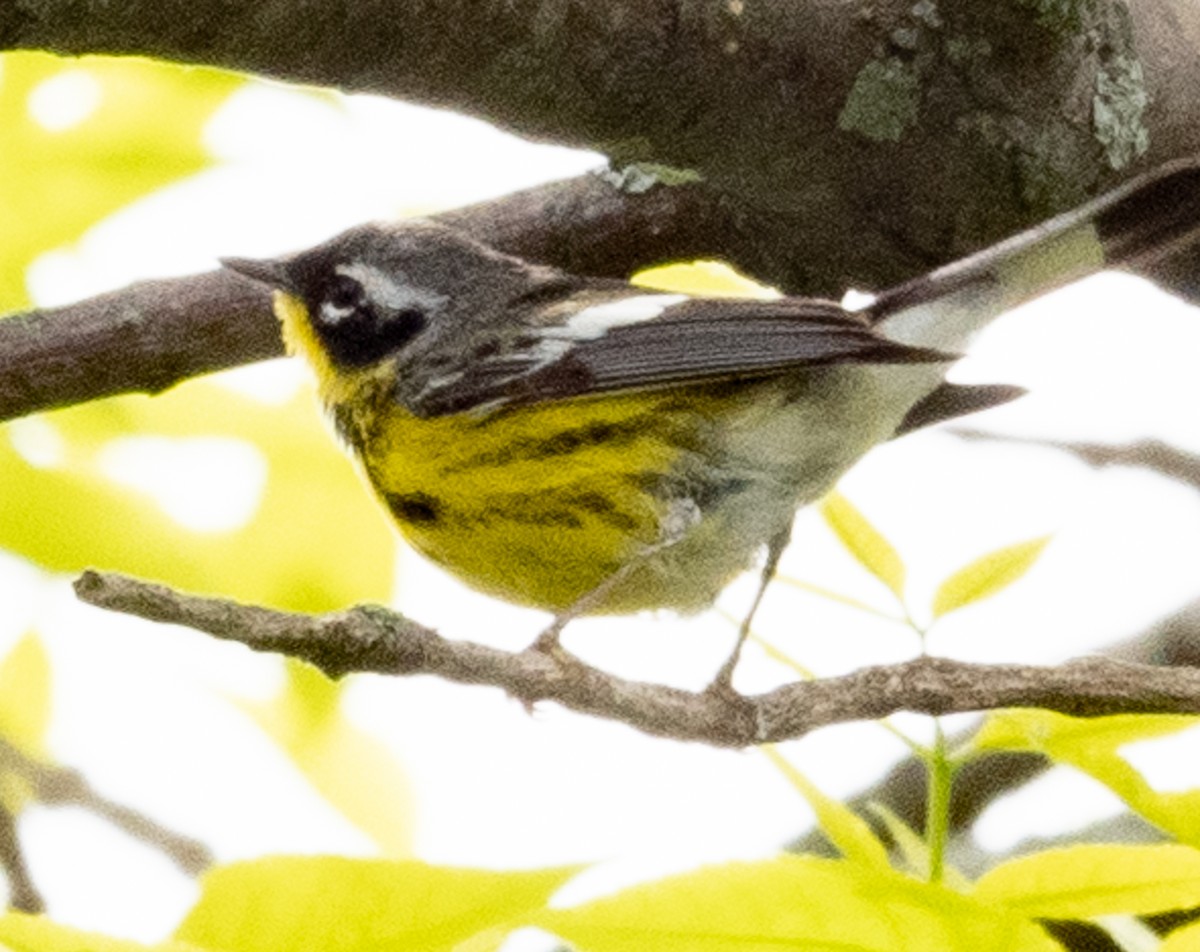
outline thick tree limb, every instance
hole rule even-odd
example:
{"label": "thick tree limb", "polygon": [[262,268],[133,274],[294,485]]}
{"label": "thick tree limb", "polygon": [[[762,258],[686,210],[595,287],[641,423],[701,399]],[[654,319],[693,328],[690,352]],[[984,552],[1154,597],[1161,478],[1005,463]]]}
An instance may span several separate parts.
{"label": "thick tree limb", "polygon": [[167,828],[141,813],[102,795],[91,786],[85,777],[76,770],[46,763],[30,756],[0,737],[0,769],[20,778],[30,785],[35,799],[47,805],[78,806],[103,818],[128,835],[164,853],[184,872],[194,877],[214,862],[205,844]]}
{"label": "thick tree limb", "polygon": [[1156,667],[1098,658],[1079,659],[1054,668],[1011,665],[977,665],[926,657],[891,666],[865,668],[848,675],[786,685],[762,695],[747,697],[710,692],[698,693],[622,679],[587,666],[568,655],[553,656],[531,651],[512,653],[464,641],[449,640],[422,625],[375,605],[319,616],[309,616],[190,595],[120,575],[88,571],[75,582],[76,595],[90,604],[156,621],[183,625],[263,651],[278,652],[308,661],[333,678],[360,671],[399,675],[432,674],[457,683],[493,685],[528,703],[551,699],[573,710],[624,722],[646,733],[726,747],[740,747],[795,738],[822,726],[864,719],[876,719],[904,710],[937,715],[1008,707],[1035,706],[1078,716],[1124,713],[1200,713],[1200,671]]}
{"label": "thick tree limb", "polygon": [[[588,273],[620,273],[671,257],[716,253],[789,291],[839,295],[848,286],[882,288],[1063,208],[1167,158],[1200,150],[1200,16],[1191,0],[1107,0],[1057,5],[976,1],[948,7],[906,0],[828,5],[792,0],[769,4],[535,0],[397,5],[380,0],[293,9],[297,0],[270,0],[245,7],[207,0],[95,5],[80,0],[50,0],[0,6],[0,47],[143,54],[415,99],[472,112],[530,133],[591,146],[625,160],[663,162],[699,172],[706,185],[628,196],[592,180],[534,191],[445,217],[510,250]],[[264,294],[224,273],[146,284],[64,309],[21,315],[0,323],[0,419],[114,393],[159,390],[189,376],[279,353]],[[1197,254],[1186,250],[1155,265],[1154,273],[1178,292],[1200,287]]]}
{"label": "thick tree limb", "polygon": [[[63,307],[0,318],[0,420],[122,393],[156,393],[193,376],[283,354],[277,323],[271,311],[269,293],[262,287],[226,270],[168,280],[149,281]],[[725,215],[706,189],[696,186],[658,187],[637,194],[621,191],[600,176],[590,175],[531,189],[436,217],[510,253],[582,273],[623,277],[644,264],[715,254],[731,229]]]}
{"label": "thick tree limb", "polygon": [[350,0],[330,5],[277,0],[235,5],[221,0],[160,0],[154,4],[41,0],[0,4],[0,48],[44,49],[66,54],[117,53],[220,66],[296,82],[378,93],[475,114],[530,136],[594,148],[622,162],[655,162],[693,171],[759,224],[725,253],[737,263],[794,293],[834,294],[849,286],[887,287],[1076,203],[1143,169],[1200,149],[1200,14],[1193,0],[1093,0],[1073,2],[858,0],[838,4],[808,0],[638,0],[444,0],[434,3]]}

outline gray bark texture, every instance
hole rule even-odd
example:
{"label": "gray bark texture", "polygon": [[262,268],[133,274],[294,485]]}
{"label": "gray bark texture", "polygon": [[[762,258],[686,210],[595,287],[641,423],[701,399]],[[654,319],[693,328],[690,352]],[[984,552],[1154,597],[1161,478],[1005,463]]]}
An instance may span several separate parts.
{"label": "gray bark texture", "polygon": [[[986,244],[1168,159],[1200,150],[1200,8],[1191,0],[764,0],[349,0],[337,3],[285,0],[232,4],[224,0],[16,0],[0,7],[0,48],[39,48],[65,54],[118,53],[221,66],[291,81],[383,94],[474,114],[528,136],[598,149],[620,164],[651,163],[697,175],[733,213],[724,251],[732,261],[793,293],[837,295],[848,286],[881,288]],[[1168,270],[1173,284],[1189,286],[1195,269],[1178,263]]]}

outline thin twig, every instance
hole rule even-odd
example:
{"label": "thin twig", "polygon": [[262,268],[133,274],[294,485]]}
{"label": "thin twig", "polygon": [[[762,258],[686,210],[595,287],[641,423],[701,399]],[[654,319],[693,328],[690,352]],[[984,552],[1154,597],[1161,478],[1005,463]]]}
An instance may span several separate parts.
{"label": "thin twig", "polygon": [[0,738],[0,768],[25,780],[32,788],[34,797],[43,804],[78,806],[104,818],[126,834],[163,852],[184,872],[193,876],[198,875],[214,862],[211,853],[203,843],[167,828],[139,812],[112,800],[97,792],[79,771],[46,763],[27,754],[6,740]]}
{"label": "thin twig", "polygon": [[819,727],[910,711],[937,715],[1010,707],[1038,707],[1081,717],[1126,713],[1200,713],[1200,671],[1157,667],[1094,657],[1071,661],[1056,667],[972,664],[926,656],[895,665],[864,668],[847,675],[785,685],[755,697],[709,692],[694,693],[661,685],[626,680],[588,666],[564,653],[508,652],[470,642],[447,639],[416,622],[378,606],[363,606],[315,617],[187,594],[117,574],[87,571],[74,582],[77,596],[90,604],[160,622],[184,625],[262,651],[278,652],[310,662],[333,678],[360,671],[399,675],[432,674],[454,682],[498,686],[528,704],[551,699],[572,710],[619,721],[651,734],[733,748],[797,738]]}
{"label": "thin twig", "polygon": [[35,914],[44,912],[45,904],[30,875],[18,837],[14,815],[0,802],[0,864],[7,878],[9,889],[9,906],[15,910]]}
{"label": "thin twig", "polygon": [[1112,444],[1013,436],[965,428],[955,428],[949,431],[962,438],[971,441],[1007,443],[1055,449],[1075,456],[1084,462],[1096,468],[1115,465],[1146,469],[1200,490],[1200,456],[1182,450],[1156,439],[1145,439],[1123,444]]}
{"label": "thin twig", "polygon": [[[985,863],[976,844],[965,834],[987,806],[1006,793],[1026,784],[1051,766],[1051,760],[1039,753],[1014,751],[987,751],[961,765],[956,775],[951,798],[949,821],[955,840],[951,848],[955,852],[954,864],[965,871],[981,871]],[[1196,599],[1140,634],[1099,650],[1103,655],[1118,660],[1151,666],[1200,666],[1200,599]],[[912,755],[896,764],[888,773],[848,802],[850,807],[868,820],[880,836],[888,837],[886,827],[870,815],[869,804],[879,801],[915,830],[923,833],[928,769],[922,760]],[[826,852],[829,846],[820,830],[812,830],[794,841],[789,848],[801,852]],[[950,739],[951,749],[966,743],[974,732],[974,727]],[[1076,840],[1097,838],[1072,834]],[[1024,851],[1018,848],[1009,852],[1014,855]]]}

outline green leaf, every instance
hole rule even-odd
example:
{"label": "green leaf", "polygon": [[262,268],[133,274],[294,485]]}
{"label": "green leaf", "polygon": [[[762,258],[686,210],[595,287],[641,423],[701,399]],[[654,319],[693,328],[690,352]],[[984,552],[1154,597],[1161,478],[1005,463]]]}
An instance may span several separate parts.
{"label": "green leaf", "polygon": [[991,713],[973,741],[977,749],[1021,750],[1041,753],[1058,763],[1070,765],[1088,774],[1111,789],[1137,813],[1180,841],[1200,849],[1200,790],[1163,793],[1154,790],[1119,752],[1125,744],[1167,735],[1200,723],[1195,715],[1123,715],[1095,718],[1075,718],[1053,712],[1034,710],[1012,710]]}
{"label": "green leaf", "polygon": [[241,706],[286,753],[295,765],[328,802],[371,838],[385,855],[395,858],[410,855],[412,846],[414,810],[412,791],[407,777],[385,745],[350,722],[343,713],[340,704],[342,682],[333,682],[312,666],[289,660],[287,667],[288,678],[284,690],[271,702],[239,702]]}
{"label": "green leaf", "polygon": [[821,514],[844,546],[864,568],[887,586],[898,598],[902,599],[906,576],[906,569],[899,555],[891,545],[853,504],[841,494],[835,491],[826,496],[820,505]]}
{"label": "green leaf", "polygon": [[772,745],[763,745],[760,749],[807,802],[814,812],[820,827],[829,840],[846,859],[852,862],[883,869],[889,868],[887,851],[866,822],[844,804],[826,795],[813,784]]}
{"label": "green leaf", "polygon": [[13,912],[0,915],[0,948],[13,952],[150,952],[203,952],[198,947],[178,942],[166,942],[151,946],[131,941],[114,939],[60,925],[44,917]]}
{"label": "green leaf", "polygon": [[935,596],[932,610],[935,618],[939,618],[951,612],[994,595],[1023,576],[1035,562],[1049,541],[1049,535],[998,549],[976,560],[952,575],[942,583]]}
{"label": "green leaf", "polygon": [[[47,759],[44,741],[51,714],[51,671],[49,661],[41,640],[32,634],[26,634],[0,662],[0,737],[34,759]],[[12,814],[17,814],[33,795],[29,783],[15,773],[0,774],[0,803]]]}
{"label": "green leaf", "polygon": [[1071,716],[1051,711],[1030,708],[997,711],[990,713],[972,740],[972,747],[983,750],[1006,750],[1033,751],[1055,757],[1088,751],[1112,751],[1125,744],[1167,736],[1200,724],[1200,717],[1193,715],[1155,715],[1133,714],[1088,718]]}
{"label": "green leaf", "polygon": [[1200,952],[1200,923],[1193,923],[1179,929],[1167,936],[1157,952]]}
{"label": "green leaf", "polygon": [[280,857],[230,865],[210,871],[202,880],[202,897],[176,932],[176,939],[223,952],[366,952],[450,952],[482,932],[519,926],[531,913],[544,907],[550,896],[578,871],[574,868],[523,872],[497,872],[432,866],[414,861],[356,860],[337,857]]}
{"label": "green leaf", "polygon": [[[884,825],[894,842],[910,872],[922,880],[929,877],[931,856],[928,844],[900,817],[885,804],[873,800],[867,807]],[[969,880],[956,868],[947,864],[942,870],[943,880],[947,886],[960,892],[969,892]]]}
{"label": "green leaf", "polygon": [[24,636],[0,662],[0,735],[29,755],[41,757],[45,754],[44,739],[51,715],[51,673],[49,659],[41,640],[31,633]]}
{"label": "green leaf", "polygon": [[550,909],[535,916],[533,922],[587,952],[774,952],[791,948],[814,952],[1014,952],[1052,952],[1059,947],[1032,922],[1001,907],[989,906],[944,887],[921,883],[892,871],[876,870],[838,860],[788,855],[765,861],[720,865],[642,885],[594,902],[567,909]]}
{"label": "green leaf", "polygon": [[[2,57],[3,80],[0,84],[0,126],[4,131],[4,147],[0,152],[0,222],[4,222],[4,240],[0,248],[0,311],[25,306],[24,269],[40,252],[77,240],[87,228],[138,197],[204,168],[214,161],[201,141],[206,122],[232,91],[245,83],[245,78],[215,70],[175,66],[132,58],[61,59],[41,52],[9,52]],[[78,103],[91,98],[93,107],[82,112],[77,121],[48,128],[36,119],[37,105],[54,95],[54,86],[69,99],[72,89]]]}
{"label": "green leaf", "polygon": [[780,298],[778,290],[760,284],[741,274],[723,262],[704,260],[688,261],[652,267],[639,272],[632,277],[631,282],[635,285],[661,291],[686,293],[694,296],[715,297],[753,298],[769,300]]}
{"label": "green leaf", "polygon": [[1095,844],[1053,849],[1011,860],[994,868],[978,880],[974,895],[983,901],[1001,903],[1031,917],[1083,919],[1112,914],[1146,914],[1200,905],[1200,851],[1177,844],[1143,845],[1103,845]]}
{"label": "green leaf", "polygon": [[[157,397],[132,396],[100,401],[35,418],[63,446],[59,462],[38,466],[17,451],[12,424],[0,427],[0,486],[20,486],[20,492],[0,493],[0,545],[56,572],[76,572],[88,566],[124,572],[195,592],[210,593],[288,610],[316,612],[342,608],[353,602],[386,600],[394,581],[396,537],[384,512],[322,422],[311,393],[305,391],[286,405],[268,405],[204,379],[191,381]],[[266,479],[257,506],[245,523],[228,529],[202,531],[186,527],[171,516],[149,490],[115,481],[105,463],[112,448],[145,436],[168,448],[186,445],[197,438],[228,440],[262,462]]]}

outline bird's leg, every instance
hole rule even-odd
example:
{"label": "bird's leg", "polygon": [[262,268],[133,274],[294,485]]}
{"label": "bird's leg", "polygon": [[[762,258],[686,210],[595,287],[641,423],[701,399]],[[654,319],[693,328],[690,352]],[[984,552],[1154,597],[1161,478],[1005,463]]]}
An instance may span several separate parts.
{"label": "bird's leg", "polygon": [[550,625],[540,633],[527,650],[553,654],[562,652],[559,642],[562,632],[569,623],[602,603],[605,598],[637,569],[658,553],[678,543],[699,520],[700,512],[694,501],[689,498],[674,502],[663,524],[659,541],[645,548],[562,611],[556,614]]}
{"label": "bird's leg", "polygon": [[541,632],[527,649],[549,654],[561,653],[560,639],[561,633],[569,623],[594,608],[652,554],[658,547],[651,547],[649,551],[645,552],[625,563],[555,616],[550,625]]}
{"label": "bird's leg", "polygon": [[743,647],[750,633],[753,621],[768,588],[777,573],[779,562],[790,541],[791,525],[776,535],[768,543],[767,557],[761,573],[758,587],[752,603],[739,628],[738,638],[732,651],[707,688],[706,692],[725,694],[733,693],[732,678]]}

